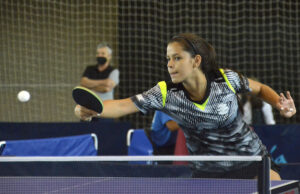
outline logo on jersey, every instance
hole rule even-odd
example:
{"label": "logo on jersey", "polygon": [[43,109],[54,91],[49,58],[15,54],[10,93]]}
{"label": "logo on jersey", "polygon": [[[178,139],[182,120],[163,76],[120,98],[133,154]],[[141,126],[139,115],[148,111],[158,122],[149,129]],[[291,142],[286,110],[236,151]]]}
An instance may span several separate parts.
{"label": "logo on jersey", "polygon": [[219,104],[217,108],[217,110],[220,115],[224,115],[228,113],[229,109],[229,108],[227,104]]}
{"label": "logo on jersey", "polygon": [[137,101],[141,101],[144,100],[143,96],[141,94],[137,94],[139,95],[136,95],[136,98],[139,100]]}

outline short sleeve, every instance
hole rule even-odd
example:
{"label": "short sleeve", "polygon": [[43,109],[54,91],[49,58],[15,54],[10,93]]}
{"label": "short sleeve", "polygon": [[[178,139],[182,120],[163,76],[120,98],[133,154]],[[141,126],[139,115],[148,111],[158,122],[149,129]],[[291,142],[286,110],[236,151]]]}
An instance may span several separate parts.
{"label": "short sleeve", "polygon": [[147,91],[146,91],[141,94],[136,95],[132,97],[131,98],[131,99],[139,110],[143,113],[145,114],[151,111],[155,110],[159,110],[163,108],[162,96],[160,88],[160,87],[157,83],[157,85]]}
{"label": "short sleeve", "polygon": [[115,69],[110,73],[109,78],[109,79],[113,80],[117,86],[119,83],[119,70],[117,69]]}
{"label": "short sleeve", "polygon": [[243,93],[250,92],[250,89],[248,79],[243,75],[231,70],[226,70],[225,73],[227,77],[227,78],[231,85],[237,93]]}

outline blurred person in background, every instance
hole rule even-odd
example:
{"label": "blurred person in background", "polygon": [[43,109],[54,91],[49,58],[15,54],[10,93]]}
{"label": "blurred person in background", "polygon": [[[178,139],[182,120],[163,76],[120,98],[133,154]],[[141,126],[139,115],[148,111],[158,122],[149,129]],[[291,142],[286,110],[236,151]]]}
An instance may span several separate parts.
{"label": "blurred person in background", "polygon": [[111,62],[112,60],[112,48],[106,43],[104,42],[97,45],[96,53],[96,58],[97,64],[93,65],[87,66],[84,72],[80,81],[80,85],[87,88],[92,90],[97,93],[98,96],[103,100],[115,99],[114,98],[114,91],[115,87],[119,84],[119,71],[118,69],[113,67]]}
{"label": "blurred person in background", "polygon": [[[110,45],[104,42],[98,44],[96,50],[96,64],[87,66],[82,76],[80,81],[80,85],[89,89],[93,91],[103,100],[107,100],[114,99],[114,91],[115,87],[119,84],[119,69],[112,67],[112,57],[113,51]],[[98,121],[100,118],[92,118],[91,121]]]}
{"label": "blurred person in background", "polygon": [[152,143],[154,147],[154,154],[157,155],[174,155],[175,143],[176,145],[177,132],[180,128],[178,124],[174,121],[174,119],[165,113],[164,113],[160,111],[155,111],[151,127],[150,136]]}

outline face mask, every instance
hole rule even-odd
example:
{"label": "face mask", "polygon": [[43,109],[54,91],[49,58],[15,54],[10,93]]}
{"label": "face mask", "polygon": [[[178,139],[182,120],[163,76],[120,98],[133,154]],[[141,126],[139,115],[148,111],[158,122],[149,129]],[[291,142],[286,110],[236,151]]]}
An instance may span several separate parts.
{"label": "face mask", "polygon": [[104,65],[106,62],[108,60],[104,57],[97,57],[97,64],[100,65]]}

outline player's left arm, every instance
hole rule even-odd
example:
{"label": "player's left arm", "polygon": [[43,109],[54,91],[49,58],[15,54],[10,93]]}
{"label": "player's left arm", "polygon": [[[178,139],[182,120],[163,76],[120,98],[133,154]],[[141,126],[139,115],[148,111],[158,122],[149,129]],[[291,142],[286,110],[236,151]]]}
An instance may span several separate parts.
{"label": "player's left arm", "polygon": [[289,118],[293,116],[296,112],[296,108],[292,97],[291,96],[289,91],[286,92],[286,96],[282,93],[279,95],[270,87],[257,81],[251,80],[253,79],[248,79],[249,83],[249,87],[251,88],[251,93],[255,95],[270,104],[278,110],[279,110],[281,115],[287,118]]}

